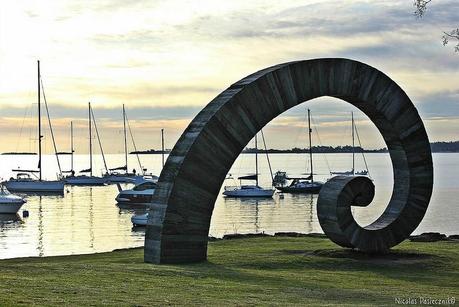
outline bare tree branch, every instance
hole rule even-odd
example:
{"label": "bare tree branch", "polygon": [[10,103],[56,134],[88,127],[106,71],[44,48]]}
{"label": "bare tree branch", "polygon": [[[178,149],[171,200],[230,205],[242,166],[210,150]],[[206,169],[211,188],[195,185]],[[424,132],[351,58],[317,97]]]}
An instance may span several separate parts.
{"label": "bare tree branch", "polygon": [[454,29],[448,33],[446,31],[442,37],[443,43],[444,46],[448,44],[451,40],[453,40],[457,41],[457,43],[454,48],[455,52],[459,52],[459,28],[455,29]]}
{"label": "bare tree branch", "polygon": [[418,18],[422,18],[427,8],[427,4],[431,2],[433,0],[414,0],[414,2],[413,4],[416,8],[414,15]]}
{"label": "bare tree branch", "polygon": [[[445,47],[452,40],[456,41],[457,39],[457,44],[455,45],[454,50],[455,52],[459,53],[459,28],[455,29],[454,29],[449,32],[443,32],[444,34],[442,37],[442,42]],[[433,0],[414,0],[413,6],[414,5],[416,9],[414,13],[414,15],[418,18],[422,18],[424,15],[427,9],[427,4],[428,4]]]}

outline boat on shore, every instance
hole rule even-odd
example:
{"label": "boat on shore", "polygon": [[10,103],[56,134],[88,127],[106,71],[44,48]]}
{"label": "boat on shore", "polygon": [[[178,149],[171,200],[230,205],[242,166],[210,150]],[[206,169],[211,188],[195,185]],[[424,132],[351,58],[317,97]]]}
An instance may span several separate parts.
{"label": "boat on shore", "polygon": [[17,195],[11,194],[4,185],[0,185],[0,214],[16,214],[19,210],[26,202],[26,200],[21,197]]}

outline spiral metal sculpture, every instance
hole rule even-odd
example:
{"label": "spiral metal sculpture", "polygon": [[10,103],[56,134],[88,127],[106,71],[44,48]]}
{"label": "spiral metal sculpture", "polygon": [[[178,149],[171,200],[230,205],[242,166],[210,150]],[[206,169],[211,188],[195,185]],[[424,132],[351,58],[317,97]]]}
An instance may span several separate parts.
{"label": "spiral metal sculpture", "polygon": [[215,202],[226,175],[237,157],[246,145],[261,128],[281,113],[303,102],[322,96],[332,96],[349,102],[367,115],[379,130],[387,145],[393,165],[394,185],[391,199],[385,211],[376,221],[365,227],[360,227],[350,213],[350,206],[365,205],[372,201],[374,186],[364,178],[334,178],[325,185],[319,196],[318,207],[319,219],[324,231],[331,240],[343,246],[352,247],[371,252],[385,251],[408,237],[421,221],[425,213],[430,199],[433,182],[432,160],[429,142],[425,129],[416,109],[404,91],[386,75],[371,66],[350,59],[329,58],[283,63],[257,72],[235,83],[212,100],[190,123],[172,150],[162,171],[153,197],[146,231],[144,261],[156,263],[169,263],[201,261],[206,259],[209,227]]}

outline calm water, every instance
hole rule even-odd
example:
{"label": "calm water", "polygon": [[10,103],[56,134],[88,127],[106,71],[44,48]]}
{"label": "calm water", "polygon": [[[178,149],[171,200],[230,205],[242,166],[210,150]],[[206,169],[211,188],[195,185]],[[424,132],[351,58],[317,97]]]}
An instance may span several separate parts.
{"label": "calm water", "polygon": [[[90,253],[108,251],[119,248],[142,246],[144,238],[144,229],[133,229],[130,220],[135,211],[128,208],[119,208],[114,200],[118,192],[116,186],[104,187],[66,187],[65,196],[27,196],[27,204],[19,211],[28,210],[31,216],[25,218],[0,215],[0,258]],[[312,232],[321,232],[316,213],[316,195],[295,195],[285,194],[285,199],[280,199],[277,194],[272,200],[246,200],[218,198],[212,219],[210,235],[219,237],[229,233],[248,233],[261,232],[272,233],[281,231]],[[433,197],[426,215],[416,232],[435,231],[451,234],[459,234],[459,214],[457,196],[459,189],[459,154],[434,154],[435,183]],[[373,202],[368,208],[357,208],[352,212],[361,226],[372,222],[384,209],[390,197],[393,182],[390,160],[388,154],[367,154],[366,158],[376,187],[376,194]],[[332,170],[348,170],[351,166],[351,154],[346,154],[314,155],[316,177],[320,180],[328,179],[329,165]],[[274,170],[285,169],[292,175],[300,175],[307,170],[308,163],[304,155],[294,154],[279,154],[269,156]],[[19,166],[24,169],[36,167],[37,157],[31,156],[0,156],[0,177],[9,178],[12,174],[10,169]],[[253,172],[254,155],[241,155],[230,170],[234,177]],[[159,174],[161,162],[161,155],[147,155],[141,157],[143,165],[155,174]],[[57,167],[54,156],[44,156],[44,177],[51,179],[55,179]],[[264,155],[259,155],[261,184],[268,185],[270,181],[268,166]],[[122,166],[124,157],[120,155],[107,155],[109,167]],[[77,170],[87,167],[88,156],[76,155],[75,164]],[[103,166],[101,159],[96,156],[94,169],[102,170]],[[139,168],[136,159],[133,155],[130,159],[130,168]],[[62,164],[64,169],[69,169],[69,157],[63,157]],[[360,156],[356,162],[358,170],[364,168]],[[235,184],[230,180],[224,184],[229,185]]]}

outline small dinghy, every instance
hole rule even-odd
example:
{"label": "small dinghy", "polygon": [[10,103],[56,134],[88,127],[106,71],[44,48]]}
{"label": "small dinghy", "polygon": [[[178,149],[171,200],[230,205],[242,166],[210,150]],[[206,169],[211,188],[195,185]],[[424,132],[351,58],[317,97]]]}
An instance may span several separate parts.
{"label": "small dinghy", "polygon": [[0,214],[16,214],[22,206],[26,201],[21,197],[10,193],[4,185],[0,185]]}
{"label": "small dinghy", "polygon": [[135,215],[131,217],[131,221],[134,227],[142,226],[146,226],[147,224],[148,217],[149,213],[147,213],[143,214]]}

